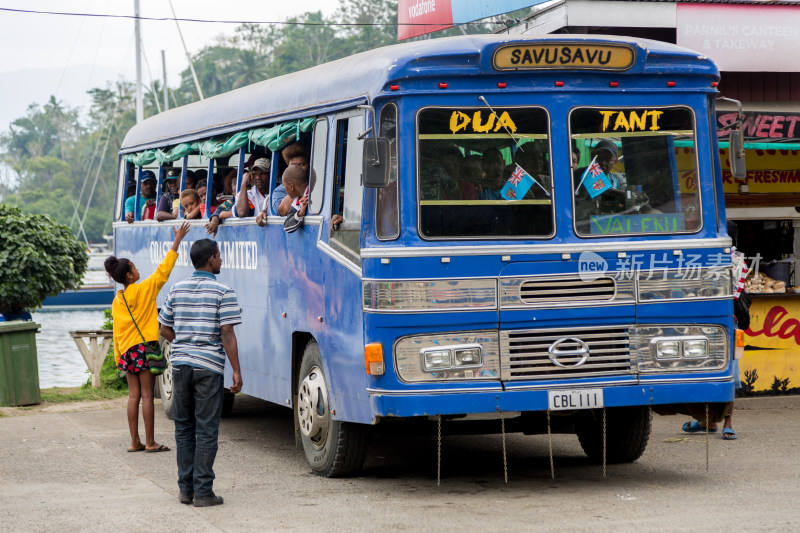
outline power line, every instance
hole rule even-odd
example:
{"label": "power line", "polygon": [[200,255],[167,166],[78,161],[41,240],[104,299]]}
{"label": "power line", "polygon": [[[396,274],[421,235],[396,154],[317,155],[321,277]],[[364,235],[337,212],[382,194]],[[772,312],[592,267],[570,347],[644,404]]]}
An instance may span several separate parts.
{"label": "power line", "polygon": [[[443,23],[363,23],[329,22],[281,21],[226,20],[218,20],[187,18],[167,17],[151,17],[131,15],[86,13],[30,10],[0,7],[0,11],[30,14],[89,17],[100,18],[137,19],[151,21],[171,21],[227,24],[260,24],[306,26],[339,26],[343,27],[372,26],[422,26],[441,26]],[[462,22],[458,25],[504,24],[502,22],[490,21]]]}

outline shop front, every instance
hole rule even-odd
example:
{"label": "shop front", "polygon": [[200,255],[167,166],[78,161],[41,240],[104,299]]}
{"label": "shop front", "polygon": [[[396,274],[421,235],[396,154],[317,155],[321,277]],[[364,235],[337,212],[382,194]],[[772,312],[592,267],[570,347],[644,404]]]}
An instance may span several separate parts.
{"label": "shop front", "polygon": [[[736,181],[728,170],[722,170],[728,220],[736,221],[738,233],[738,249],[745,254],[751,269],[746,287],[752,298],[750,327],[746,332],[744,357],[740,365],[742,381],[749,390],[781,393],[800,385],[800,274],[795,275],[795,266],[800,264],[800,113],[778,109],[768,110],[745,109],[744,123],[747,175],[746,180]],[[720,131],[720,143],[723,169],[728,168],[727,132]],[[717,114],[718,126],[723,127],[735,119],[735,113],[722,109]]]}

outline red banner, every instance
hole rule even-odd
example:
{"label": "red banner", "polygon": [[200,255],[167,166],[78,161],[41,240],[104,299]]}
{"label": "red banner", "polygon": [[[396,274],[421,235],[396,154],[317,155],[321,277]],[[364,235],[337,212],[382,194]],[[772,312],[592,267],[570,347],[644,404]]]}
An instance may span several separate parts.
{"label": "red banner", "polygon": [[453,18],[451,6],[451,0],[398,0],[398,40],[402,40],[449,28],[453,27]]}

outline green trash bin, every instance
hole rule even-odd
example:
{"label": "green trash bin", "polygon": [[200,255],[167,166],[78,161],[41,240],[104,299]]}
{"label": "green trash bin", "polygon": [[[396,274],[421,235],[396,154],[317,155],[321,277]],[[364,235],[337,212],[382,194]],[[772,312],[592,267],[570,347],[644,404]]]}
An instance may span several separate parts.
{"label": "green trash bin", "polygon": [[0,406],[17,406],[32,405],[41,403],[39,383],[38,364],[36,345],[36,334],[40,327],[37,323],[26,321],[12,321],[10,322],[0,322]]}

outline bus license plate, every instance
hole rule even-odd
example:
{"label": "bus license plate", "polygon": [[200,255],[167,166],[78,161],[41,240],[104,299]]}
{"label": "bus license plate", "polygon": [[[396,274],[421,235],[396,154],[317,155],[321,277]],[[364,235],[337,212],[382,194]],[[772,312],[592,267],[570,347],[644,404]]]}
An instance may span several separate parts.
{"label": "bus license plate", "polygon": [[568,390],[548,391],[548,407],[550,411],[585,409],[590,409],[603,407],[603,389],[581,389],[579,390]]}

